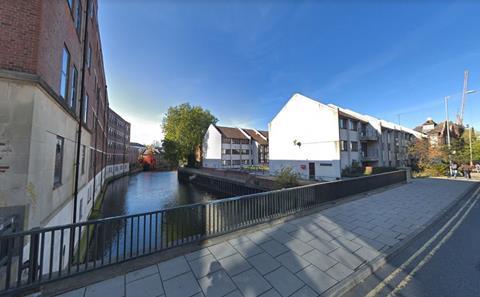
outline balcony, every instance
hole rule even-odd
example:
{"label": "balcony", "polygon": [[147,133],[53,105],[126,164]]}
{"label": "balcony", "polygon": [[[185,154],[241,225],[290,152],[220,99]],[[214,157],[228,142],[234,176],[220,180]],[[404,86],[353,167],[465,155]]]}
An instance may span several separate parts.
{"label": "balcony", "polygon": [[370,152],[368,153],[364,151],[361,151],[361,160],[364,161],[377,161],[379,160],[378,153],[376,152]]}
{"label": "balcony", "polygon": [[378,133],[375,131],[371,130],[368,130],[364,131],[360,131],[360,140],[363,141],[378,141]]}

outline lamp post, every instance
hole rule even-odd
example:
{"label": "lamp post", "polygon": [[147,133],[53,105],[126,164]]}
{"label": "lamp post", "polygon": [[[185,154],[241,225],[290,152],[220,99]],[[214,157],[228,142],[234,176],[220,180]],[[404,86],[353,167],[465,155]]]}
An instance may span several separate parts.
{"label": "lamp post", "polygon": [[448,114],[448,99],[451,97],[447,96],[445,98],[445,104],[446,120],[447,138],[447,143],[449,151],[449,156],[450,154],[450,149],[451,145],[450,138],[449,119]]}

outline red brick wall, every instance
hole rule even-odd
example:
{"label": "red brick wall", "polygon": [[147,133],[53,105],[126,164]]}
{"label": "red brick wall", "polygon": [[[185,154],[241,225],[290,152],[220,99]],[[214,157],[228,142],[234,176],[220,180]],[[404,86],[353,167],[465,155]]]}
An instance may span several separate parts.
{"label": "red brick wall", "polygon": [[0,0],[0,69],[3,69],[26,72],[32,74],[36,73],[37,61],[37,52],[39,39],[39,35],[41,12],[41,0]]}

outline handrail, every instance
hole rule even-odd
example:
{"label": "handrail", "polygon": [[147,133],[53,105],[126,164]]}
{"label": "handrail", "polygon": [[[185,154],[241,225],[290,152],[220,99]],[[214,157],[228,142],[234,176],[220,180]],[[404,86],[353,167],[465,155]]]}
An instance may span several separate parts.
{"label": "handrail", "polygon": [[[0,236],[0,246],[9,248],[4,268],[0,267],[0,295],[6,292],[15,292],[24,288],[41,284],[106,266],[112,265],[142,256],[227,233],[317,206],[323,203],[354,194],[367,191],[406,180],[405,170],[400,170],[374,175],[307,185],[211,201],[179,206],[137,214],[117,216],[70,224],[29,230]],[[105,239],[107,233],[110,241],[107,245]],[[28,271],[28,278],[23,275],[24,270]]]}

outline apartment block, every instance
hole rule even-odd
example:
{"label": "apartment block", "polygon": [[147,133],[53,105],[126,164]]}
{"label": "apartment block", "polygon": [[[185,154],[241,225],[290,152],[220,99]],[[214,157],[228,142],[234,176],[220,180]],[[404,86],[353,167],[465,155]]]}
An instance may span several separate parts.
{"label": "apartment block", "polygon": [[261,131],[253,129],[249,129],[218,126],[211,123],[203,139],[202,154],[203,167],[214,168],[239,168],[250,165],[267,165],[269,160],[268,135],[268,131]]}
{"label": "apartment block", "polygon": [[[97,15],[97,0],[64,0],[52,1],[32,0],[28,1],[2,1],[0,8],[1,27],[0,40],[2,47],[0,54],[0,233],[59,225],[86,220],[107,176],[107,149],[109,105]],[[68,251],[68,242],[62,247]]]}
{"label": "apartment block", "polygon": [[107,162],[107,177],[109,177],[129,172],[129,167],[130,163],[129,156],[130,134],[130,123],[125,120],[113,110],[109,108],[108,115],[108,127]]}
{"label": "apartment block", "polygon": [[291,98],[269,124],[270,172],[274,174],[284,167],[291,167],[304,178],[324,180],[333,180],[341,177],[342,169],[354,165],[381,167],[400,167],[409,165],[408,146],[413,139],[426,137],[424,134],[402,126],[336,106],[332,104],[324,104],[300,94],[295,94]]}

